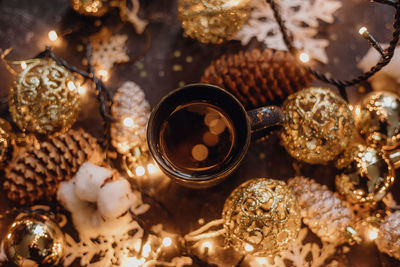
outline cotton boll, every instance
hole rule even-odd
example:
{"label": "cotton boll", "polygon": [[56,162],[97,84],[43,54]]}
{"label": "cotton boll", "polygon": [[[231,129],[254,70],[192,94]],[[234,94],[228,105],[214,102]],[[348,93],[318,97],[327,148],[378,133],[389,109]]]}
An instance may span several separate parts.
{"label": "cotton boll", "polygon": [[99,191],[97,202],[98,209],[103,218],[111,219],[112,218],[116,218],[121,215],[129,209],[132,204],[132,198],[133,194],[129,182],[125,179],[122,178],[115,181],[109,182],[104,185]]}
{"label": "cotton boll", "polygon": [[84,200],[95,203],[97,201],[97,197],[99,193],[100,187],[104,184],[105,180],[113,175],[113,171],[106,168],[100,167],[88,162],[82,165],[79,170],[75,177],[75,192],[78,197],[82,200]]}

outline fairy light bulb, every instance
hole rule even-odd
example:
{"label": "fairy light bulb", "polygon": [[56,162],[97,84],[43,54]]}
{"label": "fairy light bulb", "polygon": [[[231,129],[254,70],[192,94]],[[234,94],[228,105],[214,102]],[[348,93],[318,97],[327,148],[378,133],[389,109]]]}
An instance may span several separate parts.
{"label": "fairy light bulb", "polygon": [[134,126],[134,122],[132,118],[128,117],[124,119],[123,122],[124,126],[132,128]]}
{"label": "fairy light bulb", "polygon": [[76,90],[77,88],[75,84],[73,83],[75,82],[69,81],[67,84],[68,89],[72,91]]}
{"label": "fairy light bulb", "polygon": [[149,256],[151,251],[151,247],[149,243],[146,243],[143,247],[142,251],[142,255],[143,257],[147,257]]}
{"label": "fairy light bulb", "polygon": [[49,30],[48,37],[49,39],[54,42],[58,40],[58,36],[56,32],[57,31],[52,30],[50,32]]}
{"label": "fairy light bulb", "polygon": [[367,28],[365,27],[361,27],[359,30],[359,34],[362,35],[367,32]]}
{"label": "fairy light bulb", "polygon": [[244,249],[248,252],[250,252],[254,250],[254,247],[253,246],[249,244],[245,244]]}
{"label": "fairy light bulb", "polygon": [[97,75],[104,81],[108,81],[109,79],[109,74],[107,70],[101,69],[99,71],[98,69]]}
{"label": "fairy light bulb", "polygon": [[150,163],[147,165],[147,169],[150,174],[154,174],[156,172],[156,168],[154,164]]}
{"label": "fairy light bulb", "polygon": [[206,252],[210,252],[211,251],[213,247],[211,242],[209,241],[204,241],[201,246],[202,250],[206,253]]}
{"label": "fairy light bulb", "polygon": [[300,61],[304,63],[308,63],[310,59],[309,55],[307,53],[303,52],[301,53],[300,53],[299,57]]}
{"label": "fairy light bulb", "polygon": [[142,166],[138,166],[135,170],[136,175],[139,176],[143,176],[145,173],[145,168]]}
{"label": "fairy light bulb", "polygon": [[375,240],[378,236],[378,229],[374,227],[373,227],[369,229],[368,228],[367,235],[368,239],[371,241]]}
{"label": "fairy light bulb", "polygon": [[172,239],[169,237],[165,237],[162,242],[164,247],[168,247],[171,246],[172,242]]}

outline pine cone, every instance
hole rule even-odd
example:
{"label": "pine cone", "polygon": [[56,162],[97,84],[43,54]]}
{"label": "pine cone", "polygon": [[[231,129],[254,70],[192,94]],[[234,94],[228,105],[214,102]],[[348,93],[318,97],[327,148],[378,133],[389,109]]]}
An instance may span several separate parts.
{"label": "pine cone", "polygon": [[354,216],[352,211],[348,207],[344,201],[340,200],[337,193],[334,193],[328,189],[325,185],[317,184],[314,180],[302,177],[296,177],[289,180],[288,184],[295,194],[300,205],[303,222],[323,241],[340,245],[348,240],[345,233],[346,227],[352,224]]}
{"label": "pine cone", "polygon": [[28,146],[15,156],[5,171],[5,180],[3,184],[4,189],[11,200],[18,202],[22,205],[29,204],[38,200],[51,200],[56,193],[59,183],[65,180],[69,180],[78,170],[84,162],[89,161],[95,164],[101,164],[104,160],[104,155],[100,147],[97,143],[94,137],[82,130],[70,130],[65,133],[51,137],[37,145]]}
{"label": "pine cone", "polygon": [[388,216],[385,220],[384,220],[380,226],[379,234],[377,239],[375,241],[377,246],[380,251],[389,255],[399,260],[400,260],[400,210]]}
{"label": "pine cone", "polygon": [[142,151],[147,151],[146,134],[146,130],[148,121],[150,114],[150,106],[145,97],[145,94],[139,86],[133,82],[125,82],[117,91],[113,99],[112,114],[116,121],[111,124],[111,136],[113,145],[120,154],[125,154],[136,147],[140,147]]}
{"label": "pine cone", "polygon": [[237,54],[231,55],[224,55],[217,60],[212,62],[208,68],[204,72],[201,82],[216,85],[229,91],[235,95],[243,104],[247,109],[259,107],[269,104],[280,104],[286,96],[304,88],[309,86],[310,82],[315,78],[308,72],[301,65],[289,52],[267,49],[262,52],[258,49],[254,49],[248,52],[241,51]]}

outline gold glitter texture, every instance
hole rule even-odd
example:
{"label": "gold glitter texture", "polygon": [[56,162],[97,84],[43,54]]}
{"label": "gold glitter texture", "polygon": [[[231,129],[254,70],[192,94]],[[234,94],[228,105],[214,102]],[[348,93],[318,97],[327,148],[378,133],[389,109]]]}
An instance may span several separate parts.
{"label": "gold glitter texture", "polygon": [[73,9],[78,13],[82,15],[98,17],[103,16],[109,9],[109,5],[107,0],[69,0],[70,4]]}
{"label": "gold glitter texture", "polygon": [[11,87],[9,95],[9,110],[14,121],[22,130],[42,134],[50,134],[61,131],[64,131],[71,127],[75,121],[80,109],[80,97],[75,77],[66,69],[50,59],[39,59],[29,62],[27,66],[17,77],[13,87]]}
{"label": "gold glitter texture", "polygon": [[182,26],[187,36],[197,39],[201,42],[206,43],[212,43],[219,44],[226,40],[230,40],[234,35],[242,26],[246,22],[250,12],[249,0],[179,0],[178,5],[178,18],[182,21]]}
{"label": "gold glitter texture", "polygon": [[282,144],[290,155],[298,160],[313,164],[323,164],[335,159],[346,147],[352,139],[354,130],[354,121],[348,105],[343,99],[329,89],[321,88],[307,88],[289,96],[282,106],[282,109],[286,117],[286,121],[283,126],[283,130],[280,135]]}
{"label": "gold glitter texture", "polygon": [[226,232],[226,243],[230,246],[239,251],[245,251],[256,256],[267,256],[274,255],[287,248],[292,241],[296,238],[300,228],[301,220],[300,209],[296,198],[285,182],[263,178],[249,180],[236,188],[227,199],[225,203],[222,216],[224,221],[224,228]]}

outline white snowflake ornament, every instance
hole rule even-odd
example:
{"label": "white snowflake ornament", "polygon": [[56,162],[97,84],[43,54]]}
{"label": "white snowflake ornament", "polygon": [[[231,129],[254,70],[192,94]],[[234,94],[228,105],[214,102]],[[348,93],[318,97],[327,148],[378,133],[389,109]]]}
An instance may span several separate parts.
{"label": "white snowflake ornament", "polygon": [[[280,8],[282,17],[288,30],[293,34],[295,47],[307,53],[311,57],[324,63],[328,63],[328,58],[325,49],[329,44],[328,40],[315,38],[318,32],[319,20],[331,24],[334,20],[333,14],[343,5],[337,0],[282,0],[278,2]],[[241,41],[243,45],[247,45],[254,36],[259,42],[263,42],[269,48],[280,50],[288,50],[285,45],[278,25],[274,17],[272,10],[265,0],[251,0],[252,11],[250,15],[248,23],[242,27],[242,28],[234,38]]]}
{"label": "white snowflake ornament", "polygon": [[126,52],[126,43],[128,39],[128,35],[122,34],[117,34],[113,35],[109,29],[104,27],[100,32],[91,36],[90,39],[92,43],[92,50],[93,48],[92,58],[93,64],[99,69],[107,71],[111,69],[114,64],[128,62],[130,59]]}

